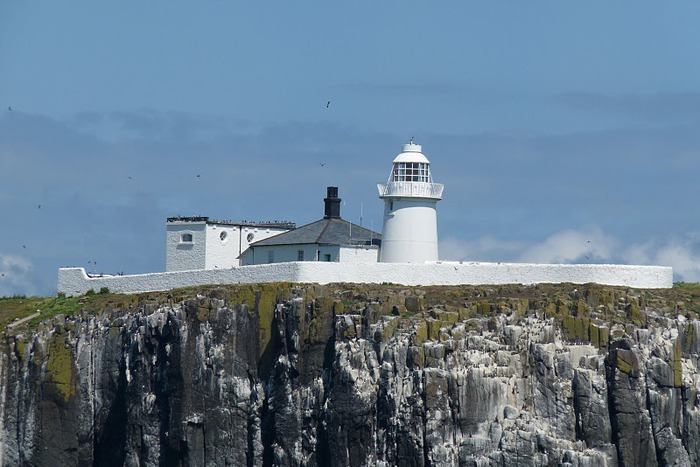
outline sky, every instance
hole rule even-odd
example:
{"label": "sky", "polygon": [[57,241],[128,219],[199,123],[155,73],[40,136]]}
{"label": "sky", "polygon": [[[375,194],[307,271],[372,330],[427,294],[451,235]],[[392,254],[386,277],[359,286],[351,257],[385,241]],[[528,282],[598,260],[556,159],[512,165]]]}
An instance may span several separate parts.
{"label": "sky", "polygon": [[345,2],[139,1],[104,2],[0,0],[0,295],[55,295],[57,268],[78,265],[91,272],[135,274],[165,270],[165,224],[167,216],[204,216],[224,220],[287,220],[302,225],[322,218],[325,187],[338,185],[343,218],[381,232],[383,206],[375,184],[387,180],[393,159],[411,138],[423,146],[436,182],[445,184],[444,199],[437,204],[441,260],[672,265],[675,281],[700,282],[700,47],[700,3],[694,1],[516,2],[386,0]]}

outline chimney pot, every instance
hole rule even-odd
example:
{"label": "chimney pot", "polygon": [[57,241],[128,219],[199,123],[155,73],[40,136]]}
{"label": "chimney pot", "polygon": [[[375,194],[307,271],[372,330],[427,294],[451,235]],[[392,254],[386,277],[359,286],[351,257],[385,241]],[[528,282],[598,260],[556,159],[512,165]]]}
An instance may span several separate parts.
{"label": "chimney pot", "polygon": [[329,186],[331,187],[327,187],[327,196],[324,200],[324,218],[340,218],[340,204],[341,200],[338,196],[338,187]]}

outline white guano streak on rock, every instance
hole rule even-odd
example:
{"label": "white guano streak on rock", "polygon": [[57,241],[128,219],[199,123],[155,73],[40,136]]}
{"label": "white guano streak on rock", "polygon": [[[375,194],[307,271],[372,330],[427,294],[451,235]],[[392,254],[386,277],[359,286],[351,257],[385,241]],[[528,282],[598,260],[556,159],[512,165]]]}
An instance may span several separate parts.
{"label": "white guano streak on rock", "polygon": [[6,392],[8,385],[8,374],[9,366],[7,362],[8,357],[6,353],[3,352],[0,356],[0,385],[3,387],[0,387],[0,465],[5,465],[4,458],[4,454],[6,443],[4,422],[5,416],[4,409],[6,406]]}

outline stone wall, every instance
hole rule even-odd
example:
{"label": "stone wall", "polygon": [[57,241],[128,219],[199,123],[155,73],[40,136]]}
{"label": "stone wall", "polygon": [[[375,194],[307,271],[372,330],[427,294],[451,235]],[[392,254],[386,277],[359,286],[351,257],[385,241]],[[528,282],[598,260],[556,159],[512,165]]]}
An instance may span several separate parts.
{"label": "stone wall", "polygon": [[330,263],[310,262],[291,262],[239,267],[222,270],[205,270],[183,271],[122,276],[89,277],[82,268],[61,268],[58,273],[58,291],[70,295],[80,295],[91,289],[97,291],[106,286],[111,292],[130,293],[167,290],[181,287],[210,284],[239,284],[279,282],[316,283],[323,284],[342,282],[355,283],[389,283],[407,285],[452,285],[566,283],[582,284],[587,283],[650,289],[671,287],[673,283],[672,267],[652,266],[587,264],[538,264],[516,263],[441,262],[421,264],[393,263]]}

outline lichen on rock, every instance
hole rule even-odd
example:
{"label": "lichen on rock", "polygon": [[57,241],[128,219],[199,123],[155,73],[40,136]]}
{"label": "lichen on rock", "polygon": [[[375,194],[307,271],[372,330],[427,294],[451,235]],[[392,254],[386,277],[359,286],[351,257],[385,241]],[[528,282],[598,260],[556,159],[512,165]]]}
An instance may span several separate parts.
{"label": "lichen on rock", "polygon": [[642,291],[592,285],[413,287],[346,284],[262,284],[206,287],[119,299],[91,310],[92,301],[106,297],[85,298],[82,311],[5,333],[5,351],[0,355],[1,465],[127,465],[372,466],[661,465],[696,465],[700,463],[700,373],[697,311],[700,290],[685,287],[666,291]]}

